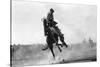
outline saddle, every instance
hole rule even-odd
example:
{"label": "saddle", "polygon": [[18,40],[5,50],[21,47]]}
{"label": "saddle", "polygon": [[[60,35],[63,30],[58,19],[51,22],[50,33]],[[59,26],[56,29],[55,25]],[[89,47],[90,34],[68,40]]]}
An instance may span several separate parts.
{"label": "saddle", "polygon": [[53,27],[50,27],[50,29],[51,31],[59,36],[63,36],[63,35],[60,30],[57,26]]}

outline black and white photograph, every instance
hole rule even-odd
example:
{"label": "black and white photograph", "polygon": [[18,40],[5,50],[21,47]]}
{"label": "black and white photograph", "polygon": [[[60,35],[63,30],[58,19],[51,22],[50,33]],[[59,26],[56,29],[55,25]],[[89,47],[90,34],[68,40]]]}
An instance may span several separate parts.
{"label": "black and white photograph", "polygon": [[11,8],[10,12],[11,12],[10,16],[11,20],[10,25],[10,35],[11,33],[10,40],[10,65],[11,67],[38,66],[43,65],[62,64],[76,63],[91,62],[96,62],[97,60],[97,7],[96,5],[80,4],[63,3],[49,2],[43,2],[27,0],[11,0],[11,4],[10,8]]}

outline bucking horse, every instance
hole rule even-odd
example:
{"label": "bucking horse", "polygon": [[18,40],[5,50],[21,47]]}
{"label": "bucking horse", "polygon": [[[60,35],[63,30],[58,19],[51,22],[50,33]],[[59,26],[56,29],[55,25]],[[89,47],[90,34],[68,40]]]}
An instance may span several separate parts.
{"label": "bucking horse", "polygon": [[[50,27],[48,23],[46,18],[43,19],[44,33],[46,37],[47,46],[49,46],[45,49],[49,48],[51,51],[54,58],[55,58],[55,55],[53,49],[53,44],[57,44],[56,45],[61,53],[61,51],[62,51],[60,47],[61,45],[61,47],[65,46],[67,48],[68,47],[64,40],[64,37],[62,33],[61,35],[61,33],[57,27],[58,26],[54,27]],[[58,37],[62,43],[63,44],[58,44]],[[45,50],[44,48],[43,50]]]}

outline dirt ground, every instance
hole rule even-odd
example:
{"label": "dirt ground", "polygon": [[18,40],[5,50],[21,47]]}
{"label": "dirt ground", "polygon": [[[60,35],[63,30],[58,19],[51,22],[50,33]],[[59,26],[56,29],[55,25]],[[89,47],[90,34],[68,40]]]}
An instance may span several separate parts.
{"label": "dirt ground", "polygon": [[11,60],[12,64],[12,67],[17,67],[30,66],[34,65],[49,64],[57,64],[68,63],[79,62],[83,62],[96,61],[96,54],[97,56],[96,51],[96,43],[84,42],[83,43],[73,44],[69,44],[69,47],[67,48],[63,46],[61,49],[62,49],[62,51],[61,53],[55,45],[54,48],[54,52],[56,56],[56,58],[54,59],[50,50],[48,49],[44,51],[41,49],[44,47],[43,44],[39,44],[33,45],[34,44],[28,45],[16,45],[14,48],[14,50],[12,54],[13,55],[12,58],[12,62]]}

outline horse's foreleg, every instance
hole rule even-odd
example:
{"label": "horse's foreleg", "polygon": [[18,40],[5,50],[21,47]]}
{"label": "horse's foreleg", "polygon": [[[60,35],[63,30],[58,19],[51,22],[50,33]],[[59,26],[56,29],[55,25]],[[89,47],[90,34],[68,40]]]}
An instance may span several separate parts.
{"label": "horse's foreleg", "polygon": [[62,52],[61,48],[59,46],[58,42],[56,42],[56,46],[57,46],[60,52]]}
{"label": "horse's foreleg", "polygon": [[57,46],[60,52],[62,52],[61,48],[60,48],[58,44]]}
{"label": "horse's foreleg", "polygon": [[64,41],[63,43],[66,47],[67,49],[68,46]]}
{"label": "horse's foreleg", "polygon": [[60,39],[60,40],[65,47],[66,45],[66,49],[68,46],[65,42],[64,39],[65,38],[61,36]]}

